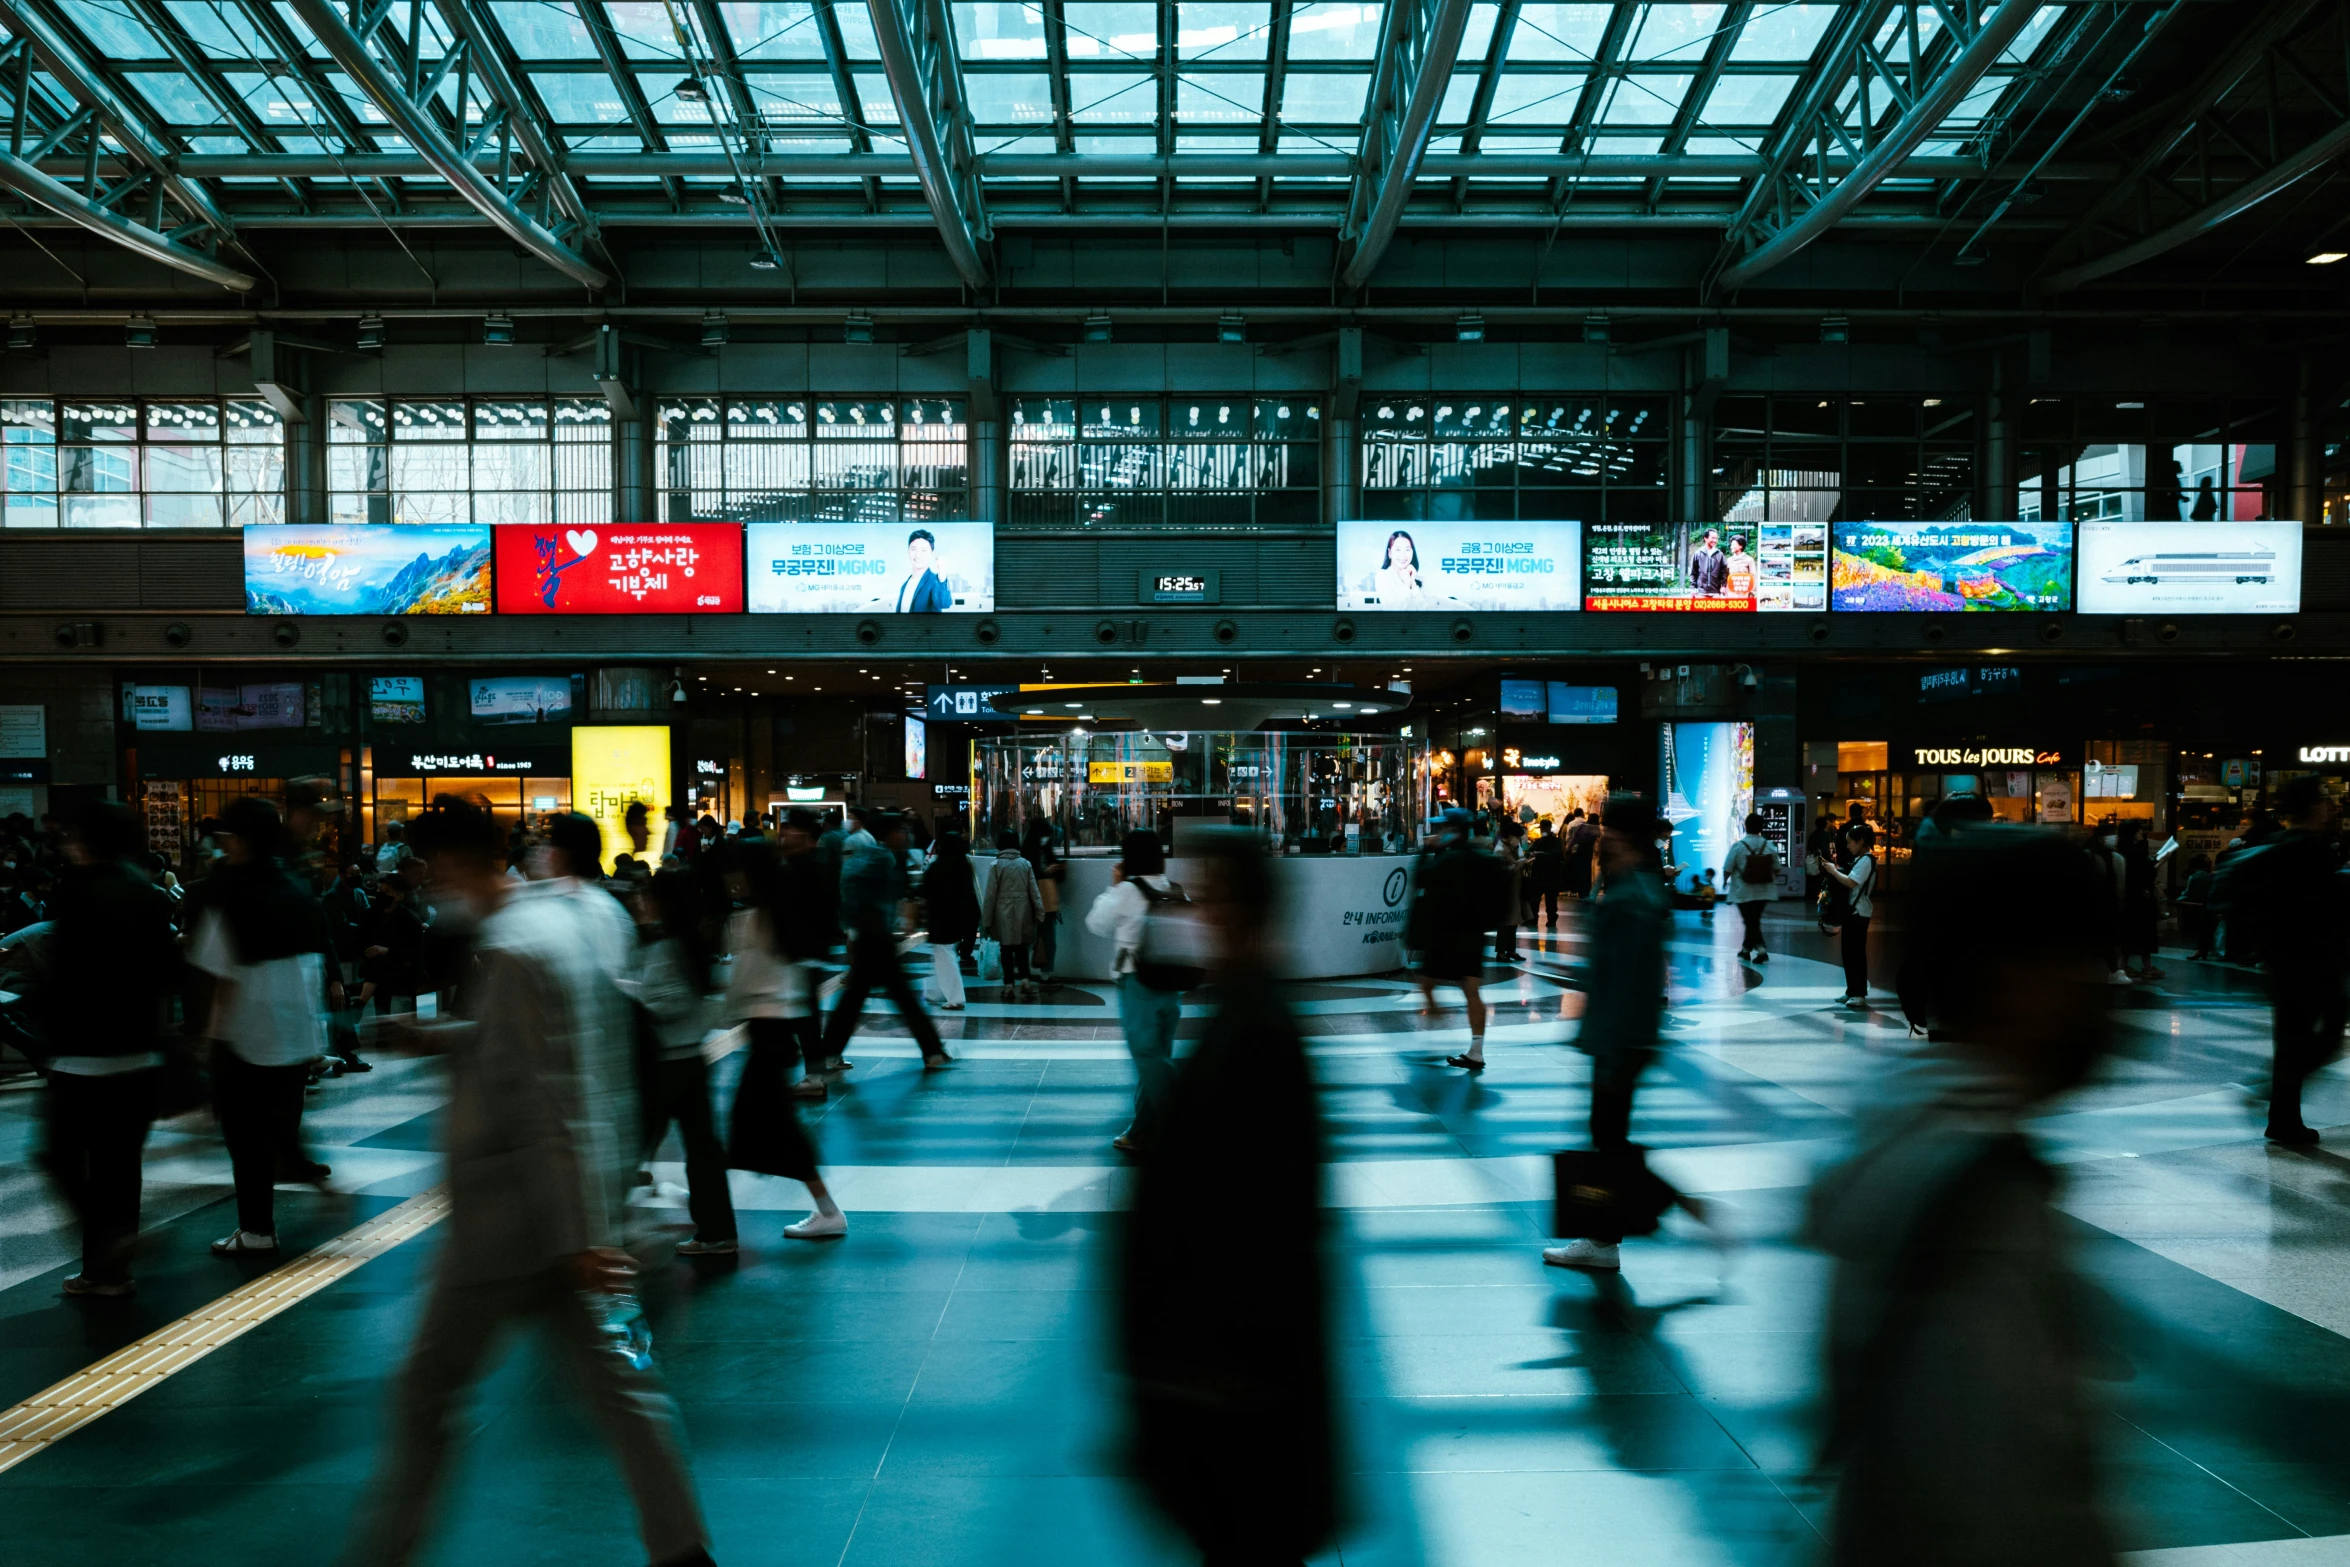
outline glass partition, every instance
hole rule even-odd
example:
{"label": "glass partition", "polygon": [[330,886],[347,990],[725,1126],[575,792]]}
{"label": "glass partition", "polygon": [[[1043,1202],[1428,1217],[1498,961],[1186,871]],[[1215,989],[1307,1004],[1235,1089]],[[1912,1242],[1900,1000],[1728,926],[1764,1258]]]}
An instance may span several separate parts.
{"label": "glass partition", "polygon": [[983,846],[1005,831],[1024,834],[1034,819],[1047,820],[1070,855],[1114,854],[1126,832],[1150,829],[1172,848],[1178,820],[1255,827],[1272,852],[1300,854],[1412,853],[1418,846],[1424,768],[1418,746],[1389,737],[1330,733],[1081,733],[980,741],[974,828]]}

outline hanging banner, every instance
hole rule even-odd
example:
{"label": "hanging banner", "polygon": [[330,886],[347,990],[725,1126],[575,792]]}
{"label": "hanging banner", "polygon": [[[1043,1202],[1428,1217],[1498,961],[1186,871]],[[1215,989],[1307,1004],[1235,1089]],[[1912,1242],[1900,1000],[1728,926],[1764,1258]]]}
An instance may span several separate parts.
{"label": "hanging banner", "polygon": [[501,614],[737,613],[743,609],[743,529],[737,524],[605,525],[578,527],[502,525],[496,529],[497,607]]}
{"label": "hanging banner", "polygon": [[2065,612],[2073,607],[2073,524],[2067,521],[1983,522],[1902,522],[1840,522],[1833,526],[1832,610],[1875,612]]}
{"label": "hanging banner", "polygon": [[748,608],[755,613],[988,613],[995,608],[993,525],[987,522],[869,523],[803,523],[754,523],[746,526]]}
{"label": "hanging banner", "polygon": [[248,528],[242,534],[247,612],[258,616],[484,614],[491,612],[492,529],[486,525],[276,525]]}
{"label": "hanging banner", "polygon": [[2300,611],[2303,527],[2299,522],[2253,521],[2187,522],[2090,522],[2078,526],[2078,611],[2087,614],[2292,614]]}
{"label": "hanging banner", "polygon": [[1336,608],[1353,612],[1450,611],[1470,610],[1548,612],[1579,610],[1582,524],[1572,521],[1408,521],[1341,520],[1336,527]]}

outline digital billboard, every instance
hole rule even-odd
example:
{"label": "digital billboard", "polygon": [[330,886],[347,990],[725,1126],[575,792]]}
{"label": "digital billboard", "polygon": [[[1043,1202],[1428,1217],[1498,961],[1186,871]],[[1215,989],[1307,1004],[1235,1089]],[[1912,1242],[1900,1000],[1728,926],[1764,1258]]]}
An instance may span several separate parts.
{"label": "digital billboard", "polygon": [[1585,529],[1585,608],[1598,611],[1767,612],[1821,611],[1827,607],[1828,524],[1816,521],[1787,522],[1594,523]]}
{"label": "digital billboard", "polygon": [[1506,718],[1526,718],[1541,721],[1546,717],[1546,682],[1534,679],[1504,678],[1499,682],[1499,713]]}
{"label": "digital billboard", "polygon": [[1489,610],[1494,611],[1572,611],[1580,608],[1581,524],[1570,521],[1340,521],[1337,527],[1337,609],[1356,612]]}
{"label": "digital billboard", "polygon": [[572,713],[572,679],[558,674],[476,678],[468,682],[470,715],[478,720],[490,724],[525,724],[569,721]]}
{"label": "digital billboard", "polygon": [[397,524],[393,525],[267,525],[243,530],[246,613],[264,615],[367,615],[486,614],[492,610],[492,529],[486,525]]}
{"label": "digital billboard", "polygon": [[496,528],[497,611],[515,614],[737,613],[742,610],[743,529],[737,524],[702,523],[663,525],[602,525],[578,527],[507,525]]}
{"label": "digital billboard", "polygon": [[409,676],[378,676],[371,678],[369,689],[369,713],[371,722],[378,724],[422,724],[426,717],[424,678]]}
{"label": "digital billboard", "polygon": [[2071,522],[1899,522],[1841,522],[1833,525],[1832,608],[1837,611],[1885,612],[2033,611],[2062,612],[2072,609],[2073,542]]}
{"label": "digital billboard", "polygon": [[1754,807],[1754,725],[1748,722],[1666,722],[1659,725],[1659,776],[1662,801],[1660,813],[1672,828],[1673,889],[1693,894],[1712,870],[1717,884],[1730,847],[1742,836],[1744,820]]}
{"label": "digital billboard", "polygon": [[755,613],[986,613],[994,610],[993,524],[985,522],[865,523],[802,523],[754,523],[746,526],[748,608]]}
{"label": "digital billboard", "polygon": [[632,851],[626,831],[627,806],[638,801],[646,805],[649,821],[657,832],[670,802],[670,729],[665,725],[582,725],[572,730],[571,784],[574,808],[592,817],[602,832],[602,864],[609,873],[618,854]]}
{"label": "digital billboard", "polygon": [[2290,614],[2300,612],[2302,525],[2291,521],[2133,522],[2090,521],[2079,524],[2076,554],[2077,610],[2090,614]]}
{"label": "digital billboard", "polygon": [[1587,724],[1614,724],[1618,717],[1618,691],[1614,686],[1584,686],[1555,681],[1547,682],[1546,721],[1554,725]]}
{"label": "digital billboard", "polygon": [[232,732],[305,727],[305,688],[302,682],[267,682],[232,687],[200,688],[196,697],[195,728],[201,732]]}
{"label": "digital billboard", "polygon": [[190,688],[183,685],[144,685],[125,683],[121,688],[123,720],[139,732],[188,732],[193,730],[193,707]]}
{"label": "digital billboard", "polygon": [[926,724],[922,718],[910,715],[905,718],[904,749],[904,776],[910,780],[926,780]]}

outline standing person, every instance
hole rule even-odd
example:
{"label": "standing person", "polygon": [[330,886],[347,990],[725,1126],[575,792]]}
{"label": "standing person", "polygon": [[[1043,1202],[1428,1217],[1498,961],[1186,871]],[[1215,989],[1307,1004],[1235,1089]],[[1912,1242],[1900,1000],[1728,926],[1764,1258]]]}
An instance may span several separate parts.
{"label": "standing person", "polygon": [[[1588,993],[1576,1043],[1592,1060],[1588,1139],[1594,1152],[1628,1164],[1639,1157],[1629,1138],[1637,1082],[1657,1051],[1666,980],[1665,936],[1670,920],[1668,896],[1651,858],[1650,819],[1635,798],[1613,796],[1606,807],[1598,851],[1604,884],[1591,923]],[[1547,1265],[1597,1272],[1619,1272],[1621,1234],[1575,1238],[1563,1246],[1544,1248],[1543,1259]]]}
{"label": "standing person", "polygon": [[1763,916],[1774,895],[1779,871],[1778,856],[1763,834],[1766,822],[1761,813],[1749,813],[1744,820],[1744,836],[1732,845],[1722,868],[1721,882],[1741,918],[1743,927],[1739,955],[1742,961],[1768,963],[1770,955],[1763,937]]}
{"label": "standing person", "polygon": [[1848,905],[1841,919],[1841,955],[1846,978],[1846,992],[1842,1004],[1850,1010],[1864,1010],[1868,996],[1867,937],[1873,914],[1873,891],[1877,877],[1874,831],[1863,821],[1849,826],[1844,836],[1849,858],[1847,867],[1828,862],[1822,873],[1844,893]]}
{"label": "standing person", "polygon": [[2124,973],[2134,980],[2147,981],[2163,976],[2154,961],[2159,942],[2160,905],[2156,882],[2156,862],[2150,848],[2146,823],[2133,820],[2122,824],[2118,849],[2122,872],[2120,931]]}
{"label": "standing person", "polygon": [[1519,823],[1504,816],[1497,818],[1494,854],[1504,869],[1505,895],[1494,945],[1496,963],[1506,963],[1524,961],[1516,943],[1523,890],[1525,859],[1522,845],[1523,829]]}
{"label": "standing person", "polygon": [[1124,837],[1120,862],[1113,868],[1112,885],[1098,896],[1086,917],[1087,931],[1111,940],[1122,1033],[1136,1066],[1137,1086],[1129,1127],[1112,1141],[1118,1151],[1131,1154],[1147,1152],[1158,1136],[1174,1071],[1173,1047],[1181,1015],[1181,992],[1146,985],[1138,969],[1149,912],[1155,903],[1183,897],[1167,879],[1163,848],[1155,832],[1137,829]]}
{"label": "standing person", "polygon": [[674,1122],[681,1136],[693,1234],[676,1248],[686,1256],[735,1253],[738,1245],[736,1217],[729,1190],[727,1157],[716,1133],[711,1104],[708,1063],[701,1048],[708,1029],[711,973],[714,965],[690,879],[681,870],[662,871],[634,896],[640,941],[627,990],[649,1018],[659,1037],[660,1055],[654,1076],[652,1103],[645,1118],[645,1156],[650,1160]]}
{"label": "standing person", "polygon": [[405,828],[402,822],[394,820],[386,824],[381,842],[375,853],[375,868],[379,876],[388,876],[394,873],[406,854],[404,843]]}
{"label": "standing person", "polygon": [[1485,1070],[1484,1041],[1488,1012],[1480,997],[1486,932],[1499,924],[1497,863],[1476,848],[1469,835],[1466,812],[1447,811],[1432,849],[1421,858],[1405,932],[1405,946],[1420,955],[1413,975],[1423,998],[1422,1015],[1434,1015],[1434,989],[1440,984],[1457,986],[1463,993],[1470,1038],[1467,1052],[1446,1057],[1446,1064],[1479,1075]]}
{"label": "standing person", "polygon": [[901,858],[907,839],[905,822],[892,812],[874,818],[875,838],[846,850],[841,879],[841,913],[849,933],[849,965],[838,1000],[825,1027],[822,1048],[828,1067],[843,1061],[847,1042],[858,1026],[865,1000],[877,988],[889,999],[920,1049],[926,1071],[952,1064],[915,987],[907,980],[895,939],[906,890]]}
{"label": "standing person", "polygon": [[1057,941],[1061,915],[1061,891],[1067,868],[1058,852],[1051,825],[1042,817],[1031,818],[1022,849],[1037,883],[1040,903],[1033,956],[1033,970],[1041,981],[1049,983],[1057,960]]}
{"label": "standing person", "polygon": [[82,804],[64,841],[66,866],[49,896],[51,974],[34,999],[50,1054],[43,1063],[46,1080],[45,1162],[81,1227],[81,1270],[63,1281],[66,1295],[118,1298],[135,1293],[131,1265],[138,1231],[142,1147],[156,1115],[163,1076],[165,1011],[180,977],[171,901],[133,861],[143,846],[139,825],[128,809],[111,801]]}
{"label": "standing person", "polygon": [[2290,778],[2280,791],[2275,812],[2282,830],[2229,856],[2218,873],[2213,899],[2227,922],[2231,946],[2242,940],[2255,948],[2265,961],[2272,1005],[2273,1068],[2266,1138],[2286,1147],[2315,1145],[2321,1136],[2304,1121],[2301,1096],[2307,1078],[2341,1051],[2346,1017],[2345,975],[2350,972],[2350,915],[2332,838],[2339,810],[2317,774]]}
{"label": "standing person", "polygon": [[225,862],[209,881],[210,894],[197,920],[189,953],[191,964],[214,979],[208,1036],[214,1043],[211,1065],[218,1118],[233,1165],[238,1227],[210,1247],[217,1256],[278,1252],[273,1188],[281,1172],[320,1185],[332,1171],[310,1159],[300,1144],[300,1121],[311,1065],[327,1051],[323,1012],[341,1005],[342,983],[329,977],[331,942],[324,913],[277,857],[283,827],[276,809],[266,801],[248,797],[232,803],[220,818]]}
{"label": "standing person", "polygon": [[943,831],[934,841],[934,853],[922,876],[921,888],[935,981],[944,1011],[964,1011],[965,996],[960,965],[960,946],[977,935],[980,916],[976,869],[970,857],[967,844],[959,832]]}
{"label": "standing person", "polygon": [[1335,1527],[1336,1466],[1322,1198],[1322,1135],[1314,1083],[1303,1041],[1271,971],[1272,932],[1280,927],[1273,878],[1252,837],[1222,828],[1187,839],[1200,915],[1212,942],[1211,981],[1217,1004],[1192,1054],[1175,1070],[1157,1138],[1145,1149],[1121,1232],[1119,1350],[1131,1397],[1132,1461],[1148,1494],[1212,1564],[1298,1563],[1323,1548]]}
{"label": "standing person", "polygon": [[2095,981],[2101,951],[2091,867],[2054,832],[1985,824],[1948,837],[1917,861],[1902,989],[1930,1023],[1930,1042],[1857,1119],[1857,1152],[1818,1181],[1811,1195],[1807,1238],[1833,1261],[1825,1337],[1828,1427],[1824,1460],[1840,1467],[1826,1559],[1837,1567],[1967,1567],[1992,1562],[2030,1567],[2109,1567],[2118,1559],[2098,1506],[2097,1430],[2107,1419],[2085,1395],[2083,1284],[2070,1260],[2072,1225],[2057,1212],[2058,1178],[2023,1127],[2055,1097],[2087,1079],[2112,1038],[2107,989]]}
{"label": "standing person", "polygon": [[419,889],[424,871],[419,861],[407,860],[397,873],[380,879],[359,966],[364,991],[372,995],[378,1014],[393,1013],[395,1000],[407,1001],[406,1010],[415,1011],[415,1000],[425,988],[424,953],[427,922]]}
{"label": "standing person", "polygon": [[618,988],[598,969],[586,918],[567,896],[534,896],[503,875],[503,841],[488,812],[446,797],[413,822],[413,844],[428,860],[435,899],[474,928],[451,1019],[415,1030],[418,1043],[449,1055],[447,1219],[429,1298],[400,1379],[391,1444],[344,1551],[346,1567],[395,1567],[415,1557],[463,1422],[458,1405],[508,1326],[539,1327],[613,1448],[635,1503],[646,1557],[663,1567],[709,1563],[706,1533],[684,1455],[676,1410],[638,1337],[632,1262],[621,1247],[624,1200],[636,1162],[638,1124],[629,1085],[629,1022]]}
{"label": "standing person", "polygon": [[[1825,867],[1834,859],[1836,834],[1831,819],[1831,797],[1823,795],[1818,798],[1818,809],[1805,843],[1806,906],[1816,911],[1822,910],[1823,889],[1827,886]],[[1828,933],[1825,918],[1820,921],[1823,933]]]}
{"label": "standing person", "polygon": [[[1563,848],[1565,890],[1578,901],[1591,897],[1596,849],[1601,830],[1599,821],[1578,809],[1568,827]],[[1557,904],[1554,896],[1549,902],[1549,922],[1555,927]]]}
{"label": "standing person", "polygon": [[2105,977],[2108,984],[2128,984],[2122,943],[2123,911],[2127,871],[2121,856],[2119,828],[2110,818],[2099,825],[2086,850],[2089,860],[2096,873],[2100,893],[2092,912],[2105,943]]}
{"label": "standing person", "polygon": [[1021,855],[1018,837],[1008,830],[998,836],[998,852],[992,867],[981,911],[981,930],[1000,947],[1003,992],[1008,1000],[1037,1000],[1038,990],[1030,964],[1030,947],[1042,926],[1043,899],[1032,865]]}

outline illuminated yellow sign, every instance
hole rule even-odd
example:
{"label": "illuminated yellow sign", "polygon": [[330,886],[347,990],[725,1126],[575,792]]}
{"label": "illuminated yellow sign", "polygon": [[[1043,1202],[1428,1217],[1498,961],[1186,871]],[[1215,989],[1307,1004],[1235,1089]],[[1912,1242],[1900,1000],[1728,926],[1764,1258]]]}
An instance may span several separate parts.
{"label": "illuminated yellow sign", "polygon": [[671,801],[670,732],[666,726],[582,726],[574,727],[572,742],[572,794],[574,808],[592,817],[602,832],[603,866],[610,871],[618,854],[633,851],[624,826],[629,803],[640,801],[646,804],[653,851],[657,852],[665,811]]}
{"label": "illuminated yellow sign", "polygon": [[1088,761],[1088,783],[1093,784],[1173,783],[1172,761]]}

